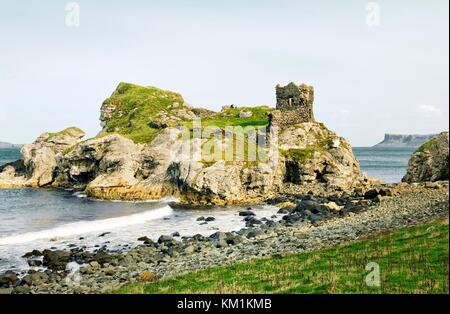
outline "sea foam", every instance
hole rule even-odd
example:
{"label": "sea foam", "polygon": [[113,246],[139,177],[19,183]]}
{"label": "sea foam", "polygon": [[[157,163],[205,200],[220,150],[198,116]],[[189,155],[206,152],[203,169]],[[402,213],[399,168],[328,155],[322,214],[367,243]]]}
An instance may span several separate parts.
{"label": "sea foam", "polygon": [[159,219],[171,215],[173,211],[171,207],[167,205],[163,205],[163,207],[146,211],[141,213],[132,214],[132,215],[89,221],[83,221],[67,224],[53,228],[34,232],[30,232],[17,235],[8,236],[0,238],[0,245],[8,245],[25,243],[41,239],[48,239],[66,237],[81,234],[85,234],[119,228],[146,223],[146,222]]}

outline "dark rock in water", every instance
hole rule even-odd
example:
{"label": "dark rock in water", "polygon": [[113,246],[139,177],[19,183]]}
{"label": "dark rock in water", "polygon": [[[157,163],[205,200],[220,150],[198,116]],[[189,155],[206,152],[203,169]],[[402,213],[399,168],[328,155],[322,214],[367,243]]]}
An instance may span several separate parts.
{"label": "dark rock in water", "polygon": [[180,233],[178,232],[174,232],[170,235],[173,237],[180,237]]}
{"label": "dark rock in water", "polygon": [[203,223],[200,223],[200,225],[207,225],[209,223],[205,222],[201,222]]}
{"label": "dark rock in water", "polygon": [[282,207],[284,208],[280,208],[277,212],[277,214],[288,214],[292,211],[289,211],[289,207]]}
{"label": "dark rock in water", "polygon": [[161,235],[158,240],[158,243],[161,244],[170,245],[172,244],[174,240],[173,237],[166,235]]}
{"label": "dark rock in water", "polygon": [[97,237],[104,237],[106,235],[111,234],[111,232],[105,232],[101,234]]}
{"label": "dark rock in water", "polygon": [[18,279],[17,274],[11,271],[7,271],[7,272],[1,275],[0,276],[0,287],[3,287],[8,288],[6,287],[17,285],[18,281]]}
{"label": "dark rock in water", "polygon": [[79,240],[84,240],[85,238],[84,237],[80,237]]}
{"label": "dark rock in water", "polygon": [[364,195],[364,198],[367,199],[374,199],[379,193],[380,192],[376,189],[371,189],[367,191],[366,191]]}
{"label": "dark rock in water", "polygon": [[69,263],[70,259],[70,253],[66,251],[58,250],[54,251],[48,250],[44,250],[43,255],[44,256],[43,261],[43,265],[53,270],[65,270],[66,264]]}
{"label": "dark rock in water", "polygon": [[197,218],[196,221],[204,221],[205,219],[205,217],[203,216],[201,216]]}
{"label": "dark rock in water", "polygon": [[144,236],[139,238],[138,237],[137,241],[150,242],[152,242],[152,240],[146,236]]}
{"label": "dark rock in water", "polygon": [[241,211],[239,212],[239,216],[255,216],[255,213],[249,210],[244,210],[246,211]]}
{"label": "dark rock in water", "polygon": [[43,255],[41,251],[37,250],[33,250],[30,252],[28,252],[24,255],[22,256],[26,258],[36,256],[41,256]]}
{"label": "dark rock in water", "polygon": [[43,262],[42,264],[42,261],[38,260],[28,260],[27,262],[30,267],[38,267],[42,266]]}
{"label": "dark rock in water", "polygon": [[207,222],[215,221],[215,218],[213,217],[208,217],[204,220]]}
{"label": "dark rock in water", "polygon": [[252,227],[256,225],[261,225],[262,223],[261,221],[255,218],[253,218],[246,221],[246,227]]}

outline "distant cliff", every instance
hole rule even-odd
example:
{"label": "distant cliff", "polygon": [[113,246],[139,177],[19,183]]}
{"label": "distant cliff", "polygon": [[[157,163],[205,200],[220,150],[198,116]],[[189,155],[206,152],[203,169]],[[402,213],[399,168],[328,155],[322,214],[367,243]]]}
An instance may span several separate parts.
{"label": "distant cliff", "polygon": [[385,134],[385,137],[383,141],[375,145],[374,147],[419,147],[434,136],[433,134],[429,135],[410,135],[390,134]]}
{"label": "distant cliff", "polygon": [[0,149],[5,148],[20,148],[24,145],[18,144],[13,144],[5,142],[0,142]]}

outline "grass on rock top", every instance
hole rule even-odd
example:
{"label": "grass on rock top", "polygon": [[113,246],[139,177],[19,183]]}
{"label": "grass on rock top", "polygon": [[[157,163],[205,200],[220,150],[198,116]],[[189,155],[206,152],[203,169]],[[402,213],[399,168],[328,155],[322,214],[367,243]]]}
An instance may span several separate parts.
{"label": "grass on rock top", "polygon": [[111,133],[118,133],[127,137],[137,143],[141,143],[150,142],[160,131],[149,126],[151,119],[161,112],[169,112],[171,106],[175,103],[179,103],[179,109],[183,108],[184,100],[180,94],[169,91],[162,90],[155,87],[144,87],[127,83],[120,83],[116,90],[109,98],[104,101],[105,104],[110,104],[116,107],[112,114],[112,119],[108,120],[107,131]]}
{"label": "grass on rock top", "polygon": [[432,138],[420,146],[416,151],[417,152],[425,152],[430,151],[431,148],[436,141],[436,137],[434,137]]}
{"label": "grass on rock top", "polygon": [[[164,113],[168,116],[172,116],[175,110],[184,109],[189,110],[191,109],[184,104],[184,100],[180,94],[174,92],[162,90],[155,87],[144,87],[128,83],[120,83],[116,90],[109,98],[104,101],[104,104],[109,104],[114,106],[111,119],[107,122],[107,133],[118,133],[132,140],[136,143],[146,143],[150,142],[158,135],[161,130],[151,126],[151,122],[158,119],[159,113]],[[202,120],[202,127],[215,126],[222,128],[229,126],[261,126],[268,125],[268,114],[271,109],[267,106],[253,107],[229,108]],[[182,125],[192,129],[192,121],[189,119],[182,118],[168,126]],[[251,117],[242,118],[238,116],[242,110],[252,112]],[[174,106],[175,103],[179,105]]]}
{"label": "grass on rock top", "polygon": [[72,126],[58,132],[48,132],[48,136],[49,135],[47,140],[55,137],[60,135],[67,134],[73,131],[73,132],[83,134],[85,133],[80,129],[78,127]]}
{"label": "grass on rock top", "polygon": [[[449,283],[448,218],[384,234],[350,244],[337,246],[307,253],[293,254],[276,258],[258,259],[192,272],[169,279],[148,283],[141,283],[124,286],[114,293],[145,293],[149,294],[182,293],[343,293],[449,293]],[[370,271],[366,271],[366,264],[376,262],[380,268],[381,286],[367,286],[365,279]]]}

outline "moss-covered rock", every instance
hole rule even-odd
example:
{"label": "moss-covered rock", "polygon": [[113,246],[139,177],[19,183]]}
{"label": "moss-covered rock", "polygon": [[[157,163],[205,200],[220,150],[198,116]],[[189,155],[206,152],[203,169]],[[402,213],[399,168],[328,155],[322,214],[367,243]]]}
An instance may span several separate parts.
{"label": "moss-covered rock", "polygon": [[150,86],[146,87],[128,83],[120,83],[111,96],[103,102],[101,109],[101,117],[102,133],[117,133],[126,137],[132,140],[136,143],[145,143],[149,142],[155,138],[162,128],[179,124],[195,116],[191,111],[180,94]]}
{"label": "moss-covered rock", "polygon": [[449,132],[443,132],[440,134],[435,136],[421,146],[419,148],[410,159],[408,163],[407,174],[403,177],[402,181],[407,182],[437,181],[442,180],[449,180]]}

